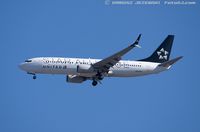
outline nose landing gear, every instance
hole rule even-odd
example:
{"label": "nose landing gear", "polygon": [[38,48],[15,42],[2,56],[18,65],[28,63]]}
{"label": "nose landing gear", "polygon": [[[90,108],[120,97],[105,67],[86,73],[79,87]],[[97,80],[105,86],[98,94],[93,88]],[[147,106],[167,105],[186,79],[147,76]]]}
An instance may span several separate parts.
{"label": "nose landing gear", "polygon": [[27,72],[27,74],[33,75],[33,79],[35,80],[37,78],[35,73],[31,73]]}
{"label": "nose landing gear", "polygon": [[37,78],[36,75],[33,75],[33,79],[35,80]]}

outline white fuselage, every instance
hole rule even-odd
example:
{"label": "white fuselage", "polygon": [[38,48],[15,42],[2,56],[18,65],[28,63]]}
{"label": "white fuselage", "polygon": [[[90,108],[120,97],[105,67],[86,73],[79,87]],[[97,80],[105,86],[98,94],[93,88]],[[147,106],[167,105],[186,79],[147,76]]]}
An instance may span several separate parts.
{"label": "white fuselage", "polygon": [[[36,58],[28,59],[31,61],[20,64],[20,68],[29,73],[34,74],[39,74],[37,73],[44,74],[56,74],[73,75],[77,75],[87,77],[91,77],[95,75],[97,73],[91,72],[85,73],[81,73],[77,71],[77,66],[86,67],[86,68],[99,61],[100,61],[100,59],[96,59],[70,58],[50,57],[40,57]],[[106,78],[106,76],[111,77],[131,77],[144,75],[156,73],[169,69],[171,67],[158,67],[159,63],[148,62],[138,61],[121,60],[109,69],[109,72],[104,75]]]}

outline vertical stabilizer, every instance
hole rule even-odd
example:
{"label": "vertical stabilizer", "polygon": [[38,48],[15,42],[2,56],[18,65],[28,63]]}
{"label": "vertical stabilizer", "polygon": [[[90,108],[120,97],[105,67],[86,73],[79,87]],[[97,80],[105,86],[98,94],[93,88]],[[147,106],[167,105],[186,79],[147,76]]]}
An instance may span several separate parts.
{"label": "vertical stabilizer", "polygon": [[142,61],[153,62],[162,63],[169,60],[172,46],[174,38],[174,35],[168,35],[166,38],[161,44],[154,52],[152,55],[147,58],[140,60],[138,61]]}

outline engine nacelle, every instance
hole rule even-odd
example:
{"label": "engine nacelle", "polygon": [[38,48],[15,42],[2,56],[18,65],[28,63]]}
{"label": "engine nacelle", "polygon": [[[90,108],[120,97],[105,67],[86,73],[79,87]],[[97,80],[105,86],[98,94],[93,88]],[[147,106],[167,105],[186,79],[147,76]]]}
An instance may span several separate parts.
{"label": "engine nacelle", "polygon": [[81,83],[86,80],[86,78],[74,75],[67,75],[66,78],[66,82],[75,83]]}
{"label": "engine nacelle", "polygon": [[77,68],[77,73],[93,73],[94,72],[94,68],[90,65],[78,65]]}

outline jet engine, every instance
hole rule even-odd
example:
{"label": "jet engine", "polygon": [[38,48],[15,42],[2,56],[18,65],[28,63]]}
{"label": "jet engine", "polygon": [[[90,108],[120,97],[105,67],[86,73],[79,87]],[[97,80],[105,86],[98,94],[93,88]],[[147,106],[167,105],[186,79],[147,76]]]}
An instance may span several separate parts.
{"label": "jet engine", "polygon": [[86,78],[75,75],[67,75],[66,78],[66,82],[75,83],[81,83],[86,80]]}

